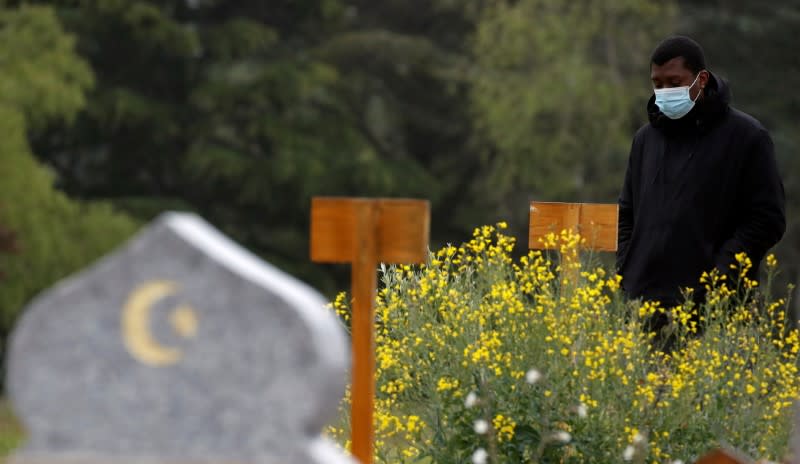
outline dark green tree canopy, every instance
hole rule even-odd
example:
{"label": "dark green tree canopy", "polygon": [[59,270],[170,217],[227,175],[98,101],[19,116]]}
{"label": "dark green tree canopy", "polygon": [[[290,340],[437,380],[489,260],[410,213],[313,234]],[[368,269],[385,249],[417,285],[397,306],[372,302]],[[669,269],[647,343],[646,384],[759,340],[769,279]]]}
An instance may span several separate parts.
{"label": "dark green tree canopy", "polygon": [[[704,45],[711,69],[731,78],[735,104],[761,118],[773,133],[790,200],[800,196],[798,180],[788,174],[799,167],[791,153],[798,142],[796,96],[790,95],[797,62],[791,45],[800,14],[797,2],[782,0],[765,7],[742,1],[715,4],[646,1],[434,0],[428,2],[347,0],[165,0],[46,0],[51,21],[68,32],[46,58],[9,48],[17,63],[29,56],[54,65],[30,78],[32,86],[2,93],[26,114],[24,126],[36,156],[53,170],[57,187],[72,198],[108,201],[138,220],[146,220],[165,209],[193,209],[263,257],[328,291],[344,286],[347,276],[308,262],[308,206],[313,195],[412,196],[432,200],[434,244],[461,241],[475,226],[506,218],[516,236],[525,237],[528,200],[616,201],[632,134],[646,119],[644,105],[651,92],[647,58],[660,39],[675,32],[691,35]],[[795,220],[780,248],[784,261],[800,262],[800,231]],[[79,83],[42,100],[50,83]],[[66,58],[74,48],[87,66],[72,68]],[[783,276],[800,281],[795,265]],[[46,41],[50,28],[29,36]]]}

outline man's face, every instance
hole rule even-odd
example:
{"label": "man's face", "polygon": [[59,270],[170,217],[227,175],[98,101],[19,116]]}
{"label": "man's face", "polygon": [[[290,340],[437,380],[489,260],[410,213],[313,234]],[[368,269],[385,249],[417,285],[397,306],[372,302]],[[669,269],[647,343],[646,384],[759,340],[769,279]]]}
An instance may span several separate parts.
{"label": "man's face", "polygon": [[703,70],[697,75],[687,68],[683,57],[676,57],[664,63],[663,65],[651,64],[651,79],[655,89],[669,88],[687,86],[694,84],[690,89],[690,95],[693,100],[697,98],[699,93],[703,91],[708,82],[709,76],[707,71]]}

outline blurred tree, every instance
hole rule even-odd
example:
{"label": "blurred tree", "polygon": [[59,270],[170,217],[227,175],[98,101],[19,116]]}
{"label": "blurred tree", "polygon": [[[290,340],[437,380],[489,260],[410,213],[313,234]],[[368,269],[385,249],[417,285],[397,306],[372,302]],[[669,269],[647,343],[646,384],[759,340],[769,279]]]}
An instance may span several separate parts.
{"label": "blurred tree", "polygon": [[[752,5],[743,19],[728,4],[683,2],[681,15],[673,4],[649,1],[433,0],[428,2],[348,0],[93,0],[42,0],[56,7],[66,27],[78,37],[78,51],[90,63],[98,82],[76,120],[35,126],[32,139],[36,154],[56,171],[59,188],[77,198],[107,199],[143,221],[170,207],[197,211],[258,254],[327,291],[344,285],[307,260],[308,199],[321,194],[415,196],[433,200],[433,242],[459,241],[474,225],[509,218],[516,235],[525,236],[528,199],[616,201],[631,137],[646,117],[644,104],[651,91],[647,72],[649,52],[659,39],[678,28],[721,31],[711,42],[725,47],[724,37],[765,37],[774,25],[782,36],[742,48],[759,55],[758,45],[776,47],[789,41],[794,12],[788,0],[780,0],[771,13]],[[776,52],[769,75],[754,97],[779,84],[779,61],[788,55]],[[789,130],[775,134],[777,143],[786,148],[797,142]],[[776,115],[791,110],[793,99],[771,100]],[[743,58],[737,47],[728,47],[732,65]]]}
{"label": "blurred tree", "polygon": [[470,83],[467,74],[472,52],[469,45],[481,2],[438,0],[422,3],[393,0],[380,2],[354,0],[341,13],[342,31],[331,37],[319,47],[318,54],[336,65],[345,77],[343,93],[347,108],[358,130],[394,172],[391,188],[405,195],[423,196],[432,200],[434,223],[433,237],[444,241],[466,236],[476,224],[499,219],[494,207],[480,189],[480,180],[485,177],[486,152],[491,147],[476,134],[468,98]]}
{"label": "blurred tree", "polygon": [[2,6],[0,10],[0,59],[3,65],[3,71],[0,75],[0,105],[19,113],[24,117],[25,125],[28,129],[39,129],[52,120],[73,120],[76,111],[85,104],[85,90],[92,85],[93,79],[90,69],[74,54],[74,38],[64,33],[56,16],[49,7],[25,6],[14,8]]}
{"label": "blurred tree", "polygon": [[[3,71],[0,75],[0,172],[5,174],[0,185],[0,198],[4,199],[0,213],[0,222],[14,232],[18,253],[2,256],[2,267],[6,277],[0,289],[0,345],[4,343],[18,312],[31,297],[60,278],[82,267],[117,244],[134,230],[134,224],[128,219],[112,212],[108,205],[87,205],[74,202],[53,189],[53,175],[32,157],[26,138],[26,129],[41,127],[50,119],[70,120],[84,103],[84,92],[92,82],[90,68],[73,52],[74,39],[63,31],[54,12],[48,7],[23,6],[18,8],[0,7],[0,60],[3,64]],[[3,234],[3,245],[8,245],[8,234]]]}
{"label": "blurred tree", "polygon": [[441,27],[461,14],[457,7],[433,3],[422,8],[402,2],[288,1],[271,2],[243,1],[150,2],[141,0],[105,0],[77,3],[65,0],[49,2],[57,5],[67,27],[79,36],[78,48],[94,68],[98,83],[76,124],[53,125],[34,134],[35,151],[59,173],[59,186],[77,198],[107,198],[143,220],[166,208],[195,209],[242,243],[276,264],[329,290],[334,287],[330,278],[308,262],[307,245],[309,197],[322,194],[408,196],[431,198],[442,230],[466,234],[488,211],[472,208],[483,196],[469,188],[482,173],[465,98],[468,83],[458,69],[460,49],[444,51],[436,39],[454,48],[469,32],[466,15],[444,31],[425,24],[436,14]]}
{"label": "blurred tree", "polygon": [[676,9],[669,3],[634,0],[569,1],[522,0],[518,1],[497,1],[484,10],[474,42],[475,64],[471,96],[478,126],[497,147],[496,157],[491,167],[490,186],[484,190],[506,206],[505,214],[510,217],[527,212],[518,206],[533,198],[541,200],[615,202],[620,188],[632,133],[646,120],[645,101],[650,91],[648,69],[650,47],[671,28]]}
{"label": "blurred tree", "polygon": [[36,151],[59,172],[59,186],[76,197],[109,199],[135,216],[146,220],[164,209],[177,208],[197,211],[248,247],[290,271],[324,282],[324,276],[308,263],[306,241],[308,203],[312,194],[344,193],[362,188],[366,194],[380,179],[370,167],[377,159],[349,126],[332,89],[340,78],[335,69],[303,52],[302,43],[295,43],[261,18],[284,18],[296,25],[318,14],[308,2],[279,2],[266,10],[263,2],[152,2],[137,0],[108,0],[92,2],[55,1],[67,27],[79,36],[78,49],[92,65],[98,82],[86,109],[73,125],[52,126],[34,136]]}
{"label": "blurred tree", "polygon": [[[15,234],[10,230],[4,226],[0,225],[0,254],[6,254],[14,252],[17,250],[15,239]],[[6,274],[0,266],[0,280],[3,280]]]}

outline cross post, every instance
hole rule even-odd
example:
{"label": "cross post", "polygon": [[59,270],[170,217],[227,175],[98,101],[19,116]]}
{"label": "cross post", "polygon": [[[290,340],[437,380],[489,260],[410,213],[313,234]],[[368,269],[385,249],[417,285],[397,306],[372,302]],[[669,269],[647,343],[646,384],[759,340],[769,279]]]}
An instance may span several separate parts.
{"label": "cross post", "polygon": [[314,197],[311,203],[311,259],[315,262],[351,264],[352,313],[351,318],[352,353],[351,426],[352,454],[363,464],[373,463],[375,376],[375,347],[374,318],[377,281],[377,268],[379,263],[409,264],[425,262],[428,253],[430,210],[429,201],[409,199],[381,199],[330,197]]}

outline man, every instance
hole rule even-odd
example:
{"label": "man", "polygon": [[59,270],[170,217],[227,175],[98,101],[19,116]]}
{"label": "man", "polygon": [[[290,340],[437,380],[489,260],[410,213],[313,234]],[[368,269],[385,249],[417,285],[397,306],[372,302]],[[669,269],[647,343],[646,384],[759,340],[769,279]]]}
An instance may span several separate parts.
{"label": "man", "polygon": [[725,81],[707,70],[702,48],[689,37],[669,37],[657,46],[651,57],[651,78],[655,91],[647,106],[650,122],[638,130],[633,141],[623,188],[619,200],[619,243],[617,255],[617,270],[623,278],[622,285],[629,297],[660,301],[666,307],[684,302],[682,288],[698,289],[694,295],[703,294],[698,280],[702,273],[717,268],[721,273],[736,277],[729,266],[735,262],[734,254],[745,252],[754,264],[748,278],[755,278],[759,263],[769,248],[779,241],[785,230],[784,190],[777,168],[771,139],[766,129],[754,118],[729,106],[730,92]]}

